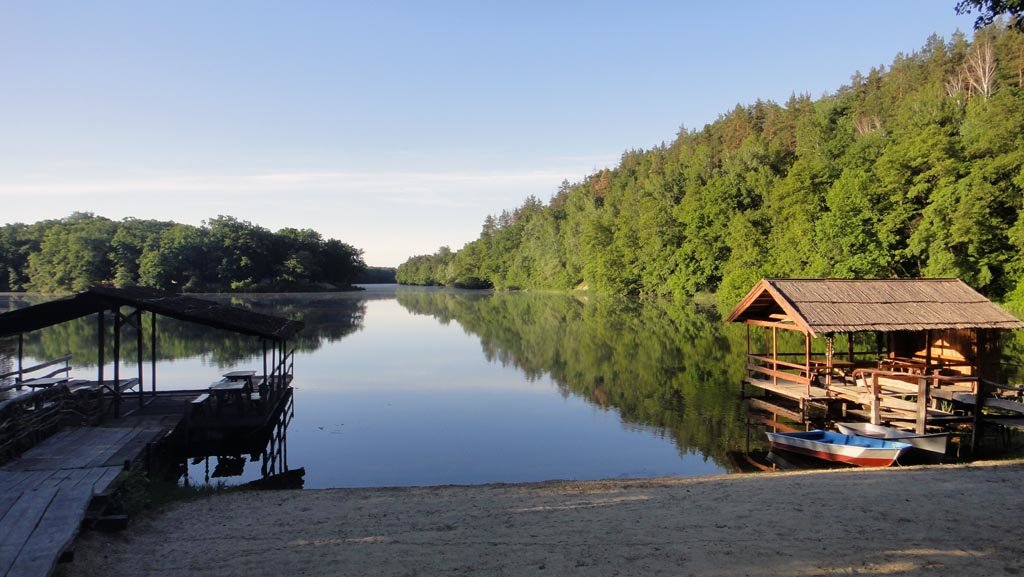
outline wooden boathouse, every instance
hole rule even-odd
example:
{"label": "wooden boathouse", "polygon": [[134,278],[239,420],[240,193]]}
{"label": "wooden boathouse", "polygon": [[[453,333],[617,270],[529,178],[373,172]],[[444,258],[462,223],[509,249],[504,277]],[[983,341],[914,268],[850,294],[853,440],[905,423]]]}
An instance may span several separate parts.
{"label": "wooden boathouse", "polygon": [[804,279],[764,279],[751,289],[725,320],[747,324],[745,384],[795,408],[788,413],[803,421],[823,415],[859,416],[876,424],[886,423],[923,433],[927,429],[965,421],[973,424],[972,446],[976,448],[982,419],[1015,426],[1024,423],[1024,405],[1021,401],[1022,388],[1004,384],[998,356],[1001,337],[1011,330],[1024,328],[1024,323],[957,279],[898,279],[876,280]]}
{"label": "wooden boathouse", "polygon": [[[127,468],[148,470],[156,454],[173,445],[175,454],[194,456],[196,442],[222,442],[233,437],[250,438],[256,431],[273,430],[292,409],[293,352],[287,345],[303,327],[301,322],[154,289],[95,287],[85,292],[0,314],[0,338],[17,339],[16,367],[0,376],[0,576],[48,576],[85,519],[101,514],[105,501],[117,488],[120,473]],[[160,389],[157,382],[160,316],[254,337],[254,349],[262,347],[262,364],[252,370],[232,371],[213,384],[197,383],[197,388],[184,390]],[[95,375],[72,374],[73,359],[66,357],[25,366],[24,334],[89,316],[95,319],[96,342]],[[123,368],[122,345],[126,336],[136,341],[133,372]]]}

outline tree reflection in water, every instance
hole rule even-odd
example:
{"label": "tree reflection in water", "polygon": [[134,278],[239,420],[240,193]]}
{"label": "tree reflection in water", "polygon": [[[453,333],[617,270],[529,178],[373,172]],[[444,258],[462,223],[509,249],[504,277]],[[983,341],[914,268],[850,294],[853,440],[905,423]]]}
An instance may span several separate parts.
{"label": "tree reflection in water", "polygon": [[724,324],[715,310],[693,304],[557,294],[517,293],[469,293],[464,291],[397,291],[398,302],[412,313],[430,315],[444,323],[454,321],[479,338],[487,359],[520,369],[533,381],[549,374],[564,396],[578,395],[605,410],[616,409],[627,426],[651,427],[672,439],[681,453],[699,453],[728,468],[727,451],[746,445],[746,420],[738,388],[744,372],[745,330],[742,326]]}

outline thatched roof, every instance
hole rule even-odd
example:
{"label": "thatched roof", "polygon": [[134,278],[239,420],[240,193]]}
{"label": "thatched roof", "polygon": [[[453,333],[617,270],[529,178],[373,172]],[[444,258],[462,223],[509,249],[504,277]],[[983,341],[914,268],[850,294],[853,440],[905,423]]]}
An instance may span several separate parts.
{"label": "thatched roof", "polygon": [[916,331],[935,329],[998,329],[1007,330],[1024,328],[1024,323],[999,307],[958,279],[902,279],[880,280],[804,279],[764,279],[758,283],[727,317],[728,322],[764,321],[790,324],[796,329],[815,336],[828,333]]}
{"label": "thatched roof", "polygon": [[119,288],[105,287],[94,287],[82,293],[5,313],[0,315],[0,337],[33,331],[120,306],[127,306],[186,321],[243,334],[277,340],[290,339],[302,329],[303,323],[285,318],[254,312],[243,308],[225,305],[211,301],[144,287]]}

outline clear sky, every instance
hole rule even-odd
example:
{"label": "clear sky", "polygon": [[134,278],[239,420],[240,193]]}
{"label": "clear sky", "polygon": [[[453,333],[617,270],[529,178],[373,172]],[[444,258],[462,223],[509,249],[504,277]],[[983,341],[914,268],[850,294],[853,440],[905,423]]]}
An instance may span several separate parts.
{"label": "clear sky", "polygon": [[681,127],[700,128],[737,104],[762,99],[783,101],[794,92],[817,96],[836,89],[856,71],[891,62],[896,53],[917,50],[933,31],[947,38],[957,29],[971,30],[972,17],[954,15],[955,0],[659,2],[489,2],[339,2],[65,2],[0,0],[0,222],[32,222],[85,210],[116,219],[129,216],[197,223],[223,213],[271,228],[312,228],[363,249],[368,264],[387,267],[447,244],[454,249],[477,237],[485,215],[517,206],[530,193],[546,201],[564,178],[574,182],[599,168],[614,165],[623,151],[669,142]]}

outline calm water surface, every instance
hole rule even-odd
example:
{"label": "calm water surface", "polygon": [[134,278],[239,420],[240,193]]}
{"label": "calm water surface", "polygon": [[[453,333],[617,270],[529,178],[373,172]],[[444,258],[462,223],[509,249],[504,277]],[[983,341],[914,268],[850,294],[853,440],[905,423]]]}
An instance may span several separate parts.
{"label": "calm water surface", "polygon": [[[727,451],[745,446],[747,431],[738,392],[743,350],[741,327],[724,326],[716,313],[696,306],[589,298],[560,294],[490,293],[373,285],[359,294],[219,296],[215,299],[304,320],[308,326],[296,346],[295,417],[287,431],[287,461],[290,468],[305,467],[306,488],[448,484],[713,474],[728,470]],[[229,369],[260,368],[259,341],[161,318],[158,388],[204,388]],[[34,358],[52,358],[71,351],[78,377],[95,375],[95,324],[76,322],[29,334],[25,353]],[[203,482],[217,458],[189,466],[190,481]],[[233,483],[258,478],[260,464],[251,462]],[[0,311],[25,305],[29,299],[0,296]]]}

